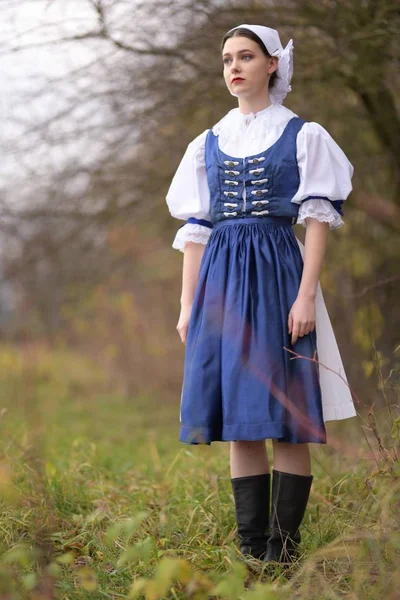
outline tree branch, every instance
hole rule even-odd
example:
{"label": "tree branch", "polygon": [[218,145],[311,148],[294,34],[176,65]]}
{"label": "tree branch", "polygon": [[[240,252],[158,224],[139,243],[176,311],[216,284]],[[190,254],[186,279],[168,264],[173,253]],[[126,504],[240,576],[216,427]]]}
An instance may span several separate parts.
{"label": "tree branch", "polygon": [[365,212],[374,220],[388,227],[393,231],[398,232],[400,231],[400,206],[389,200],[381,196],[361,190],[359,191],[356,190],[352,192],[351,198],[352,202],[356,207]]}
{"label": "tree branch", "polygon": [[[366,90],[360,82],[349,81],[349,86],[360,98],[370,117],[372,125],[378,138],[386,150],[388,150],[392,158],[395,167],[397,171],[398,181],[400,181],[400,123],[394,99],[391,93],[385,86],[383,81],[380,82],[379,91]],[[395,200],[400,206],[400,197]]]}

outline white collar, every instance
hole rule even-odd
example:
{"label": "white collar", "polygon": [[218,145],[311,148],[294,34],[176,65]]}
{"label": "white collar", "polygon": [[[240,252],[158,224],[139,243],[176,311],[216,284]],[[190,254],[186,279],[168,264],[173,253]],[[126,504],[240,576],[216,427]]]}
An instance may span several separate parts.
{"label": "white collar", "polygon": [[233,110],[236,110],[239,117],[241,119],[247,124],[255,119],[260,118],[264,117],[262,116],[267,116],[268,113],[273,112],[274,108],[273,110],[274,104],[272,103],[265,108],[255,113],[252,112],[248,113],[242,113],[239,108]]}
{"label": "white collar", "polygon": [[239,108],[235,108],[231,110],[218,122],[213,126],[212,130],[215,135],[221,135],[224,137],[231,137],[238,134],[243,135],[239,132],[247,129],[255,120],[257,124],[256,128],[262,135],[262,130],[285,123],[293,117],[298,115],[279,103],[273,103],[264,109],[255,113],[245,114],[240,112]]}

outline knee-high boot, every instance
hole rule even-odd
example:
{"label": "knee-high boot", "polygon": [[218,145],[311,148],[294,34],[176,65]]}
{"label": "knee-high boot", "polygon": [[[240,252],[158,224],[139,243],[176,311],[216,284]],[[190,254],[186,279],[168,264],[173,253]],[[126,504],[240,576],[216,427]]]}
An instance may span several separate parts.
{"label": "knee-high boot", "polygon": [[271,515],[270,526],[271,533],[267,543],[267,549],[264,558],[264,562],[271,562],[290,563],[298,557],[298,548],[301,538],[299,529],[303,520],[309,497],[313,476],[306,476],[273,470]]}
{"label": "knee-high boot", "polygon": [[234,499],[237,525],[237,531],[240,543],[240,549],[242,554],[249,555],[257,559],[262,559],[265,553],[269,532],[270,498],[270,483],[271,477],[269,473],[252,476],[248,476],[231,479]]}

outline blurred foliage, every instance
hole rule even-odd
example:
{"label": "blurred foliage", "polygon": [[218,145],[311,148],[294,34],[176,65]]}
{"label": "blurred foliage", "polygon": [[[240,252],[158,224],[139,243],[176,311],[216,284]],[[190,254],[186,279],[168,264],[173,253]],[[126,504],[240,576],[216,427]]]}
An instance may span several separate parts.
{"label": "blurred foliage", "polygon": [[[399,386],[399,374],[400,314],[397,308],[400,286],[398,259],[400,251],[400,128],[399,105],[400,12],[391,0],[292,0],[257,2],[202,0],[151,0],[133,5],[126,0],[83,2],[91,21],[82,21],[80,32],[53,30],[54,42],[47,41],[50,22],[37,22],[43,33],[43,42],[24,43],[24,35],[10,36],[1,43],[2,55],[41,51],[55,52],[84,45],[93,60],[57,79],[43,72],[32,102],[45,101],[51,94],[60,110],[40,117],[33,112],[24,134],[6,149],[18,159],[18,177],[11,176],[1,208],[3,241],[2,273],[13,293],[14,315],[4,312],[0,327],[7,338],[27,342],[45,340],[90,352],[113,377],[116,385],[130,394],[142,389],[179,399],[183,352],[175,327],[179,311],[182,256],[169,247],[179,223],[169,217],[164,194],[189,141],[219,120],[237,101],[225,90],[219,44],[226,30],[242,22],[262,23],[278,29],[284,46],[293,37],[295,66],[292,88],[284,104],[306,119],[319,122],[331,133],[355,166],[354,191],[344,205],[345,227],[331,234],[321,281],[350,382],[367,406],[378,399],[373,385],[374,343],[392,387]],[[15,126],[21,127],[18,110],[15,115]]]}

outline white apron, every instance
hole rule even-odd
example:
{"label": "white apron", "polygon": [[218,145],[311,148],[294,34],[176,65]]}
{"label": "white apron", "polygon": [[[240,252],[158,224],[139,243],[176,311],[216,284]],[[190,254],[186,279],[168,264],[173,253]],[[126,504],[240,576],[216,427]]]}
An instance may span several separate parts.
{"label": "white apron", "polygon": [[[323,417],[325,421],[341,420],[356,416],[356,412],[350,390],[347,384],[347,379],[334,333],[324,300],[320,283],[318,283],[316,298],[316,322],[317,348],[320,378],[320,384],[322,396]],[[303,259],[305,249],[304,245],[296,237]]]}

